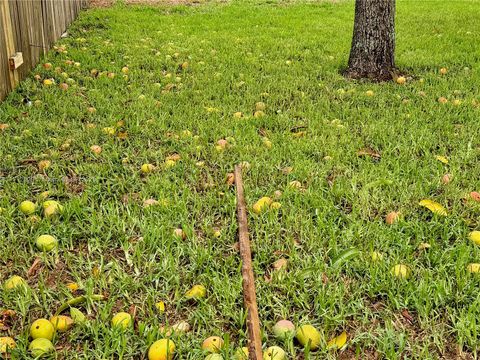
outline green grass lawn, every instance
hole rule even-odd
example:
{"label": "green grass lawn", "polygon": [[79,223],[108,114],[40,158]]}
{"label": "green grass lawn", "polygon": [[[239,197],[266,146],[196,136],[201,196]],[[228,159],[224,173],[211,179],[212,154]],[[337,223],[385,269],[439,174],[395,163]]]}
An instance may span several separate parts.
{"label": "green grass lawn", "polygon": [[[89,321],[55,337],[57,359],[144,359],[151,343],[163,336],[159,327],[185,320],[192,326],[188,333],[174,336],[177,359],[204,359],[201,343],[212,334],[225,337],[224,359],[231,359],[236,349],[246,344],[239,255],[236,249],[235,189],[225,182],[234,165],[246,160],[251,166],[243,173],[249,209],[263,195],[281,203],[281,208],[249,215],[259,309],[266,346],[279,345],[289,350],[289,359],[377,358],[402,359],[473,358],[477,352],[480,334],[480,276],[466,271],[469,263],[480,263],[480,248],[467,238],[471,231],[480,229],[480,203],[473,200],[469,192],[480,191],[480,58],[477,50],[480,39],[480,3],[476,1],[397,1],[397,65],[407,76],[407,84],[354,82],[340,75],[347,62],[353,24],[354,2],[293,2],[257,0],[187,7],[116,7],[84,11],[57,46],[0,107],[0,140],[0,280],[22,275],[29,287],[12,291],[0,290],[0,310],[15,310],[15,316],[3,315],[0,336],[13,336],[17,343],[12,359],[28,359],[29,325],[38,318],[50,318],[64,301],[80,294],[104,294],[108,299],[78,305]],[[298,325],[311,323],[323,333],[320,350],[305,353],[301,346],[288,347],[273,337],[272,325],[284,317]],[[124,331],[110,325],[113,314],[120,311],[135,313],[135,326]],[[44,191],[63,206],[62,214],[44,217],[41,198]],[[57,249],[47,253],[39,251],[34,242],[40,234],[53,234],[59,241]],[[326,350],[326,341],[346,330],[349,338],[345,350]],[[207,298],[194,302],[185,299],[184,293],[197,283],[206,286]],[[418,204],[424,198],[443,204],[448,216],[436,215]],[[406,280],[394,277],[390,271],[395,264],[406,264],[412,273]],[[35,214],[27,216],[17,208],[24,199],[39,203]],[[400,220],[390,226],[384,218],[392,211],[401,212]],[[272,265],[281,258],[288,259],[288,268],[274,272]],[[265,103],[264,116],[253,117],[257,102]],[[140,169],[146,162],[155,165],[155,171],[142,175]],[[73,281],[81,287],[73,295],[66,285]],[[187,238],[172,235],[177,228],[182,228]],[[373,250],[383,255],[376,262],[370,258]],[[225,138],[229,144],[222,150],[216,143]],[[41,160],[50,160],[50,166],[40,171]],[[165,162],[172,154],[176,160],[170,168]],[[70,85],[66,92],[57,85],[67,81]],[[98,144],[102,150],[98,155],[89,148]],[[44,85],[42,80],[53,78],[55,85]],[[165,313],[154,305],[164,300]],[[148,198],[159,202],[145,208]],[[362,149],[375,155],[358,156]],[[26,95],[34,106],[21,102]],[[300,181],[301,189],[291,185],[292,181]],[[441,179],[450,173],[448,185]],[[437,156],[447,157],[446,165]],[[28,272],[37,257],[40,261]]]}

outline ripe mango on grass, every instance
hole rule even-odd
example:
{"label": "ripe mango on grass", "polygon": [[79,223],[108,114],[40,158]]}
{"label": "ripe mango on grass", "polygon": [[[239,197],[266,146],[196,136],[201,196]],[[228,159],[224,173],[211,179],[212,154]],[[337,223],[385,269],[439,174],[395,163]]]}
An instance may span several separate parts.
{"label": "ripe mango on grass", "polygon": [[173,359],[175,350],[175,345],[173,341],[169,339],[160,339],[152,344],[149,349],[148,354],[148,360],[169,360]]}
{"label": "ripe mango on grass", "polygon": [[58,213],[63,211],[63,206],[58,202],[54,200],[48,200],[44,202],[43,202],[42,206],[44,210],[44,215],[47,217],[52,216]]}
{"label": "ripe mango on grass", "polygon": [[141,172],[144,174],[151,173],[155,168],[156,167],[152,164],[146,163],[141,166]]}
{"label": "ripe mango on grass", "polygon": [[469,238],[474,244],[479,245],[480,245],[480,231],[471,231],[468,236]]}
{"label": "ripe mango on grass", "polygon": [[320,346],[321,338],[320,332],[314,327],[311,325],[303,325],[298,328],[296,334],[296,338],[301,345],[305,347],[308,343],[311,350],[315,350]]}
{"label": "ripe mango on grass", "polygon": [[36,339],[41,338],[45,339],[52,340],[55,333],[55,329],[53,325],[49,320],[45,319],[39,319],[35,321],[31,324],[30,331],[30,335],[32,339]]}
{"label": "ripe mango on grass", "polygon": [[217,336],[211,336],[204,340],[202,344],[202,350],[205,350],[212,353],[216,353],[220,352],[221,348],[223,347],[224,343],[223,339]]}
{"label": "ripe mango on grass", "polygon": [[28,201],[24,201],[19,205],[19,209],[23,214],[27,215],[30,215],[34,213],[36,209],[36,207],[35,203],[32,202],[27,200]]}
{"label": "ripe mango on grass", "polygon": [[113,317],[111,322],[113,327],[117,328],[126,329],[131,326],[132,322],[132,316],[128,313],[124,312],[120,312],[116,314]]}
{"label": "ripe mango on grass", "polygon": [[281,348],[277,346],[273,346],[266,349],[263,355],[263,360],[284,360],[286,359],[286,355],[285,351]]}

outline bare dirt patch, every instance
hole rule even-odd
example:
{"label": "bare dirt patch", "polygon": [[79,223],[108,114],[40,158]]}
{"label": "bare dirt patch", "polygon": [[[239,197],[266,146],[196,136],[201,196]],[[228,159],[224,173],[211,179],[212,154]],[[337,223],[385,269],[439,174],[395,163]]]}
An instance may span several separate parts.
{"label": "bare dirt patch", "polygon": [[113,5],[114,4],[114,0],[90,0],[90,7],[96,8],[101,7],[109,7]]}
{"label": "bare dirt patch", "polygon": [[126,3],[130,5],[144,4],[147,5],[197,5],[206,3],[206,1],[204,0],[126,0]]}

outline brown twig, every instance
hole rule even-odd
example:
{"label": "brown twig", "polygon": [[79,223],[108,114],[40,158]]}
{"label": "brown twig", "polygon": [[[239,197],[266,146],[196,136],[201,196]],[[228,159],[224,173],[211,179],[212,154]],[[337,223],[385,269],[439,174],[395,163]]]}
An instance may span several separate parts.
{"label": "brown twig", "polygon": [[242,272],[243,286],[244,302],[247,312],[247,329],[249,337],[249,360],[262,360],[262,346],[260,328],[260,324],[257,305],[254,278],[251,256],[250,244],[248,230],[246,205],[244,195],[244,191],[242,177],[242,167],[238,164],[235,168],[235,176],[237,207],[237,212],[239,239],[239,245],[242,262]]}

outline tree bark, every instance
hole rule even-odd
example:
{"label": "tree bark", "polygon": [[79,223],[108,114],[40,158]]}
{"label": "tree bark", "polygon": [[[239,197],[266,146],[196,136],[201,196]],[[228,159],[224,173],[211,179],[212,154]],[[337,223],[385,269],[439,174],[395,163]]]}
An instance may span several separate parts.
{"label": "tree bark", "polygon": [[367,78],[380,81],[388,80],[392,79],[395,68],[395,62],[394,58],[395,48],[395,0],[356,0],[353,37],[348,66],[345,75],[354,78]]}

